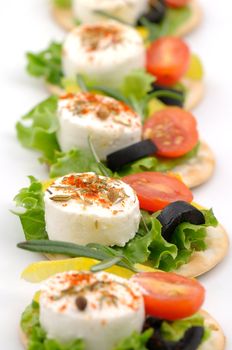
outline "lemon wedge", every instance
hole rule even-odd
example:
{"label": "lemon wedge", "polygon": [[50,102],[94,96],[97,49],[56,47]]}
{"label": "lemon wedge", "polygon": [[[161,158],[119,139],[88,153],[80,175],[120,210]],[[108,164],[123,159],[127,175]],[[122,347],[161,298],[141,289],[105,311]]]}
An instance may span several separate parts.
{"label": "lemon wedge", "polygon": [[42,181],[42,188],[44,192],[48,189],[46,188],[49,188],[52,183],[53,183],[55,179],[47,179],[49,180]]}
{"label": "lemon wedge", "polygon": [[200,80],[202,79],[204,75],[204,71],[203,66],[200,59],[196,54],[192,54],[191,56],[189,68],[186,74],[185,75],[186,78],[189,78],[195,80]]}
{"label": "lemon wedge", "polygon": [[149,34],[148,28],[147,30],[145,27],[139,26],[138,28],[137,26],[137,30],[140,35],[145,42],[148,38]]}
{"label": "lemon wedge", "polygon": [[150,100],[148,104],[148,113],[149,117],[148,118],[152,116],[153,116],[153,114],[161,110],[166,108],[166,107],[162,102],[157,99],[154,98]]}
{"label": "lemon wedge", "polygon": [[[99,261],[94,259],[86,258],[73,258],[71,259],[67,259],[55,261],[44,261],[30,264],[26,269],[22,272],[21,277],[25,280],[32,283],[38,283],[44,280],[57,273],[74,270],[75,271],[89,271],[93,265],[96,265]],[[114,266],[106,270],[106,271],[125,278],[129,278],[135,273],[127,269],[119,266]],[[143,272],[153,272],[157,270],[145,265],[136,264],[135,267],[138,271]]]}
{"label": "lemon wedge", "polygon": [[40,300],[41,291],[37,291],[34,295],[33,297],[33,301],[37,302],[38,304]]}

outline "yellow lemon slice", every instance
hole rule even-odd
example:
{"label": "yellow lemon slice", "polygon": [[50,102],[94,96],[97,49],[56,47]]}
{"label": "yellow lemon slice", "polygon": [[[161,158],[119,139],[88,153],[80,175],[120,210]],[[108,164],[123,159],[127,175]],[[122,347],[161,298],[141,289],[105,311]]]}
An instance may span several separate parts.
{"label": "yellow lemon slice", "polygon": [[185,77],[195,80],[200,80],[202,79],[204,75],[204,71],[202,63],[200,59],[196,54],[192,54],[191,56],[189,68],[186,74],[185,73]]}
{"label": "yellow lemon slice", "polygon": [[[34,283],[38,283],[44,280],[57,273],[73,270],[78,271],[89,271],[93,265],[95,265],[100,262],[94,259],[86,258],[74,258],[70,259],[67,259],[55,261],[44,261],[30,264],[22,273],[21,276],[26,281]],[[108,272],[125,278],[129,278],[135,273],[127,269],[119,266],[114,266],[106,270]],[[135,267],[138,271],[143,272],[153,272],[157,270],[145,265],[136,264]]]}
{"label": "yellow lemon slice", "polygon": [[162,102],[157,99],[153,98],[155,99],[151,99],[148,104],[148,113],[149,117],[148,118],[152,116],[153,116],[153,114],[161,110],[166,108],[166,107]]}
{"label": "yellow lemon slice", "polygon": [[41,292],[39,291],[38,291],[34,294],[33,301],[34,301],[38,303],[39,303],[40,299]]}
{"label": "yellow lemon slice", "polygon": [[43,181],[42,184],[43,191],[45,192],[47,188],[49,188],[52,183],[53,183],[55,179],[50,179]]}
{"label": "yellow lemon slice", "polygon": [[138,32],[141,36],[144,41],[146,41],[148,39],[149,33],[148,29],[145,29],[147,28],[140,26],[142,27],[138,26],[140,27],[137,27],[137,30]]}

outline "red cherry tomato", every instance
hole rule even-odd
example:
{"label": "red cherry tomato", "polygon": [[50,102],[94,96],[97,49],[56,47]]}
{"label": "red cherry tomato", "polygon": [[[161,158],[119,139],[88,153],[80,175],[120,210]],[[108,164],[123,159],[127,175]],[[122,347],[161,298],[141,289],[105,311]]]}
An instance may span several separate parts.
{"label": "red cherry tomato", "polygon": [[132,277],[132,280],[136,282],[141,286],[144,293],[144,298],[146,314],[152,316],[171,321],[191,316],[197,312],[203,304],[205,296],[205,291],[203,286],[196,280],[187,278],[173,273],[157,272],[148,272],[146,273],[139,273]]}
{"label": "red cherry tomato", "polygon": [[193,200],[193,196],[191,192],[185,184],[175,177],[173,176],[157,172],[144,172],[141,173],[130,175],[123,177],[122,180],[130,185],[134,189],[137,194],[141,208],[149,211],[154,212],[162,209],[171,203],[180,200],[190,202]]}
{"label": "red cherry tomato", "polygon": [[149,138],[155,143],[158,148],[157,155],[163,157],[172,158],[176,158],[184,155],[193,149],[197,145],[199,138],[197,128],[197,124],[195,119],[191,113],[177,107],[169,107],[157,112],[145,122],[143,131],[143,135],[145,139]]}
{"label": "red cherry tomato", "polygon": [[190,62],[190,51],[188,47],[182,39],[174,37],[163,37],[153,42],[147,50],[147,71],[153,75],[157,78],[157,83],[164,86],[171,86],[177,83],[184,75],[188,69]]}
{"label": "red cherry tomato", "polygon": [[165,0],[166,5],[169,7],[176,8],[180,8],[186,6],[190,3],[190,0]]}

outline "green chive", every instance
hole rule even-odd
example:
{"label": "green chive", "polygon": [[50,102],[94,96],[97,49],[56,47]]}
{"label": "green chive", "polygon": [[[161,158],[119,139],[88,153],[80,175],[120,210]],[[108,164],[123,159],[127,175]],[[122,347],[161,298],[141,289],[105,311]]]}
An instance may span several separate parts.
{"label": "green chive", "polygon": [[104,260],[98,264],[94,265],[91,269],[92,272],[96,272],[100,271],[105,270],[115,265],[121,261],[122,259],[122,257],[118,256],[116,257],[114,257]]}
{"label": "green chive", "polygon": [[120,260],[118,256],[113,256],[109,253],[107,254],[104,248],[100,252],[100,244],[98,249],[91,248],[86,246],[83,246],[72,243],[59,241],[45,240],[32,240],[24,242],[18,244],[17,247],[25,250],[39,253],[54,254],[58,254],[65,255],[71,257],[85,257],[94,259],[102,261],[106,261],[110,259],[117,259],[116,265],[123,267],[135,272],[138,271],[134,268],[132,263],[127,261],[124,257],[120,256]]}

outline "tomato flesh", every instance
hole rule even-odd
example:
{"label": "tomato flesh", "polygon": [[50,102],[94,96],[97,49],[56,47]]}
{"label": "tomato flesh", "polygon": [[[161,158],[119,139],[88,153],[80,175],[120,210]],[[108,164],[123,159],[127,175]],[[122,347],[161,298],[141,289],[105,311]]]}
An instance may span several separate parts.
{"label": "tomato flesh", "polygon": [[171,86],[179,82],[186,72],[187,72],[190,62],[191,55],[188,47],[182,39],[174,37],[163,37],[153,42],[147,50],[147,71],[156,77],[158,84],[165,86]]}
{"label": "tomato flesh", "polygon": [[157,272],[149,272],[145,273],[139,273],[132,277],[132,280],[138,283],[142,288],[144,298],[146,314],[152,316],[171,321],[184,318],[191,316],[197,312],[203,304],[205,296],[205,288],[196,280],[187,278],[173,273]]}
{"label": "tomato flesh", "polygon": [[193,149],[197,145],[199,138],[196,121],[192,114],[180,108],[176,107],[169,107],[157,112],[145,122],[143,131],[143,135],[145,139],[149,138],[155,143],[158,148],[157,155],[162,157],[173,158],[181,157]]}
{"label": "tomato flesh", "polygon": [[166,5],[169,7],[176,8],[180,8],[186,6],[190,3],[190,0],[165,0]]}
{"label": "tomato flesh", "polygon": [[142,173],[134,174],[123,177],[122,180],[130,185],[135,191],[138,197],[140,205],[140,208],[148,211],[155,212],[162,209],[171,203],[180,200],[190,202],[194,199],[192,193],[185,184],[175,177],[173,176],[157,172],[144,172]]}

